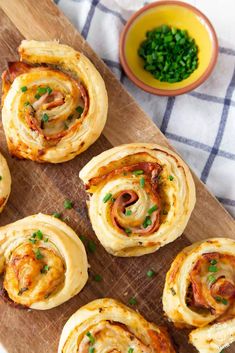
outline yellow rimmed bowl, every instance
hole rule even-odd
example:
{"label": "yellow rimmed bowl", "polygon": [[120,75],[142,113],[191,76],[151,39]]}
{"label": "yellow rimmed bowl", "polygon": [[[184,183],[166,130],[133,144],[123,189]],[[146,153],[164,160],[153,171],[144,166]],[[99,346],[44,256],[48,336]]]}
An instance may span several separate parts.
{"label": "yellow rimmed bowl", "polygon": [[[218,40],[214,28],[206,16],[194,7],[184,2],[173,0],[164,0],[151,3],[143,7],[133,15],[131,17],[125,26],[121,35],[119,48],[120,60],[124,70],[128,77],[140,88],[150,93],[163,96],[174,96],[188,92],[194,89],[203,83],[210,75],[216,63],[218,54]],[[198,67],[188,78],[180,82],[173,83],[163,82],[159,81],[150,73],[144,69],[144,61],[138,54],[139,45],[146,39],[146,32],[164,24],[187,31],[190,37],[194,38],[198,48]]]}

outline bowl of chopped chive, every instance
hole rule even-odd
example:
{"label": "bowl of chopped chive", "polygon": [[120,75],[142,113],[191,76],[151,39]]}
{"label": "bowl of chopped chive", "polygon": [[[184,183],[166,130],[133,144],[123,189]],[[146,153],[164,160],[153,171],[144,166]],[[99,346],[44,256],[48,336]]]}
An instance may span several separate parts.
{"label": "bowl of chopped chive", "polygon": [[186,3],[175,0],[160,0],[145,6],[135,13],[131,17],[125,26],[120,38],[120,44],[119,51],[121,63],[126,74],[136,85],[147,92],[162,96],[175,96],[185,93],[194,89],[203,83],[210,75],[216,63],[218,54],[218,41],[214,28],[206,16],[194,7]]}

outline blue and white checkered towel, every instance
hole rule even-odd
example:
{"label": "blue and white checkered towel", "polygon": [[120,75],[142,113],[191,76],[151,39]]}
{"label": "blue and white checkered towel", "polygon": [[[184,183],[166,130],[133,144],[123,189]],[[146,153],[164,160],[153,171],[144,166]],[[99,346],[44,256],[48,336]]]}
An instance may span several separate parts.
{"label": "blue and white checkered towel", "polygon": [[174,98],[158,97],[144,92],[130,82],[121,69],[118,57],[118,50],[119,36],[127,20],[133,12],[143,6],[145,2],[141,0],[54,0],[58,5],[94,49],[106,63],[175,147],[195,172],[208,187],[213,194],[218,198],[233,216],[235,216],[235,40],[235,24],[234,20],[235,6],[234,0],[226,0],[226,7],[224,0],[184,0],[198,8],[208,16],[214,25],[218,35],[220,47],[218,63],[211,77],[201,86],[191,93]]}

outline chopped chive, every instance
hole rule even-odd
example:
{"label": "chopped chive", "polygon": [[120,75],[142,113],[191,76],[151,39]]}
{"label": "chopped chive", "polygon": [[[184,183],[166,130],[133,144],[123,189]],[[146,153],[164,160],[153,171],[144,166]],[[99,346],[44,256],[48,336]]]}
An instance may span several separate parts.
{"label": "chopped chive", "polygon": [[43,274],[47,273],[49,271],[50,267],[48,265],[44,265],[40,272]]}
{"label": "chopped chive", "polygon": [[128,216],[132,215],[132,211],[131,210],[127,210],[126,208],[125,215]]}
{"label": "chopped chive", "polygon": [[46,244],[49,240],[49,238],[45,238],[44,241]]}
{"label": "chopped chive", "polygon": [[50,87],[46,87],[46,89],[49,95],[50,94],[52,93],[52,89]]}
{"label": "chopped chive", "polygon": [[76,109],[77,112],[81,115],[83,113],[84,109],[82,106],[78,106]]}
{"label": "chopped chive", "polygon": [[102,276],[98,274],[94,275],[94,280],[97,282],[101,282],[102,280]]}
{"label": "chopped chive", "polygon": [[48,114],[44,113],[42,116],[42,121],[44,122],[48,122],[49,121],[49,117]]}
{"label": "chopped chive", "polygon": [[218,272],[218,269],[216,265],[211,265],[208,267],[208,271],[211,272]]}
{"label": "chopped chive", "polygon": [[21,89],[22,92],[26,92],[27,90],[27,86],[22,86]]}
{"label": "chopped chive", "polygon": [[94,353],[95,352],[95,348],[93,347],[89,347],[89,353]]}
{"label": "chopped chive", "polygon": [[216,281],[216,279],[214,275],[209,275],[207,278],[208,282],[211,284],[215,283]]}
{"label": "chopped chive", "polygon": [[88,250],[90,253],[94,253],[96,250],[96,244],[91,240],[89,240],[87,246]]}
{"label": "chopped chive", "polygon": [[35,250],[35,256],[37,260],[39,260],[43,258],[43,257],[42,253],[41,253],[39,248]]}
{"label": "chopped chive", "polygon": [[93,344],[95,343],[95,339],[93,335],[92,337],[92,334],[89,332],[87,332],[86,335],[89,339],[90,343]]}
{"label": "chopped chive", "polygon": [[143,176],[140,180],[140,187],[143,188],[144,188],[145,184],[145,180]]}
{"label": "chopped chive", "polygon": [[169,175],[168,178],[170,181],[173,181],[174,177],[171,175]]}
{"label": "chopped chive", "polygon": [[134,349],[135,348],[129,348],[128,351],[128,353],[133,353]]}
{"label": "chopped chive", "polygon": [[25,107],[31,105],[29,101],[26,101],[24,104]]}
{"label": "chopped chive", "polygon": [[112,195],[111,193],[107,193],[103,199],[104,204],[105,203],[111,199]]}
{"label": "chopped chive", "polygon": [[39,94],[35,94],[35,96],[33,96],[37,99],[40,99],[41,95]]}
{"label": "chopped chive", "polygon": [[80,235],[79,237],[82,242],[85,243],[87,239],[86,238],[84,235]]}
{"label": "chopped chive", "polygon": [[64,208],[67,209],[72,209],[73,207],[73,202],[71,200],[67,199],[64,201]]}
{"label": "chopped chive", "polygon": [[127,228],[124,229],[124,230],[126,234],[131,234],[132,233],[131,229]]}
{"label": "chopped chive", "polygon": [[61,215],[62,217],[61,213],[55,212],[52,214],[55,218],[61,219]]}
{"label": "chopped chive", "polygon": [[148,210],[148,214],[150,215],[159,208],[158,207],[156,204],[154,205]]}
{"label": "chopped chive", "polygon": [[152,222],[152,221],[150,217],[148,216],[147,216],[144,221],[143,223],[143,227],[146,228],[153,223]]}
{"label": "chopped chive", "polygon": [[43,87],[38,87],[37,92],[38,94],[43,95],[43,94],[47,93],[47,88]]}
{"label": "chopped chive", "polygon": [[136,176],[144,174],[144,171],[142,170],[136,170],[132,171],[132,174],[136,175]]}
{"label": "chopped chive", "polygon": [[131,297],[128,302],[129,302],[130,305],[136,305],[137,303],[137,301],[135,297]]}
{"label": "chopped chive", "polygon": [[224,298],[223,297],[221,301],[223,303],[221,304],[227,305],[228,304],[228,300]]}
{"label": "chopped chive", "polygon": [[34,238],[29,238],[29,241],[33,244],[34,244],[38,241]]}
{"label": "chopped chive", "polygon": [[155,276],[156,272],[154,270],[150,269],[151,270],[148,270],[146,274],[147,274],[147,277],[151,278]]}
{"label": "chopped chive", "polygon": [[116,199],[113,197],[111,197],[111,202],[115,202]]}
{"label": "chopped chive", "polygon": [[210,264],[212,265],[216,265],[217,264],[217,260],[216,259],[212,259],[211,261],[210,259]]}
{"label": "chopped chive", "polygon": [[40,240],[44,239],[43,238],[43,232],[42,234],[41,230],[38,230],[36,233],[36,237]]}

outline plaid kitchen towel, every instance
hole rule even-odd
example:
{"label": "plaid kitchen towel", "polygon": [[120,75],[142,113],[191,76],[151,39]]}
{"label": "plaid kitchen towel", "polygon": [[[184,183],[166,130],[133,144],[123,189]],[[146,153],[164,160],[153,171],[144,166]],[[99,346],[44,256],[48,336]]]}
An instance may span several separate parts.
{"label": "plaid kitchen towel", "polygon": [[147,3],[141,0],[54,0],[89,43],[121,81],[126,88],[153,120],[195,172],[232,215],[235,216],[235,88],[235,24],[234,20],[235,6],[235,0],[218,0],[184,0],[198,8],[207,15],[214,25],[219,39],[220,51],[217,66],[208,80],[193,92],[177,97],[158,97],[144,92],[130,82],[121,69],[118,56],[118,49],[119,37],[124,25],[132,13]]}

